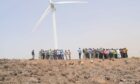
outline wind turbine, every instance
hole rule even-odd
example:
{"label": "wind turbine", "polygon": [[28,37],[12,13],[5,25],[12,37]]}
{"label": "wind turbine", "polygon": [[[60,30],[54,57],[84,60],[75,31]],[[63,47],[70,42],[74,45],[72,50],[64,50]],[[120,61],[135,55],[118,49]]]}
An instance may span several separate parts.
{"label": "wind turbine", "polygon": [[45,11],[37,22],[33,30],[31,31],[34,31],[38,28],[42,21],[43,21],[50,11],[52,12],[52,15],[53,27],[54,41],[54,48],[57,49],[58,49],[58,42],[57,35],[56,22],[56,6],[54,5],[58,5],[61,4],[59,5],[64,4],[68,4],[81,3],[88,3],[84,1],[66,1],[54,2],[53,0],[49,0],[49,5],[46,9]]}

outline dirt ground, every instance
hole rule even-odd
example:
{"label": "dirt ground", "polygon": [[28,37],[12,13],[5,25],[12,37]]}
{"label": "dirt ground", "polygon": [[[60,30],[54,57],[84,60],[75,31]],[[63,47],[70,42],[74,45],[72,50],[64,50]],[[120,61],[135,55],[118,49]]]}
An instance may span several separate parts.
{"label": "dirt ground", "polygon": [[30,60],[14,60],[0,59],[0,84],[140,84],[140,58],[131,58],[127,59],[122,59],[108,60],[104,60],[94,59],[93,61],[87,60],[81,60],[83,61],[75,60]]}

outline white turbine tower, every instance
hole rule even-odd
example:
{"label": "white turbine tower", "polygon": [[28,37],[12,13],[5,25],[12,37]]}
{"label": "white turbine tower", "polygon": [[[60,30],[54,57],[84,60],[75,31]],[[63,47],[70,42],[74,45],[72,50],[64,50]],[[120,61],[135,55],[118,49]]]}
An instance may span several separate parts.
{"label": "white turbine tower", "polygon": [[36,24],[33,30],[31,31],[34,31],[38,28],[42,21],[43,21],[50,11],[52,12],[52,15],[53,27],[54,41],[54,48],[57,49],[58,49],[58,42],[57,35],[56,22],[56,17],[55,12],[56,14],[56,9],[55,5],[64,4],[78,3],[88,3],[84,1],[68,1],[54,2],[53,0],[49,0],[49,4],[50,3],[48,7],[47,7],[45,11],[40,18]]}

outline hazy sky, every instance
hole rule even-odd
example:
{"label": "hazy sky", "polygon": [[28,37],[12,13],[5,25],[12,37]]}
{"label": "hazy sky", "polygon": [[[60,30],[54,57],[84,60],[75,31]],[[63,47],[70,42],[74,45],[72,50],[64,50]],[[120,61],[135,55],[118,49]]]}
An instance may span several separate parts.
{"label": "hazy sky", "polygon": [[[71,49],[74,55],[73,56],[75,58],[79,56],[75,54],[79,47],[84,48],[82,47],[90,48],[88,47],[94,48],[98,48],[102,47],[107,48],[118,48],[127,47],[129,52],[129,56],[140,56],[140,0],[84,0],[90,2],[87,4],[73,4],[57,5],[56,15],[57,17],[57,25],[59,48],[67,49]],[[31,50],[35,48],[36,54],[41,49],[46,49],[53,48],[53,38],[52,23],[52,19],[51,12],[48,16],[42,23],[36,32],[32,33],[32,30],[34,26],[48,5],[48,0],[0,0],[0,58],[30,58],[31,56]],[[62,1],[60,0],[54,0],[57,1]],[[64,1],[69,1],[67,0],[61,0]]]}

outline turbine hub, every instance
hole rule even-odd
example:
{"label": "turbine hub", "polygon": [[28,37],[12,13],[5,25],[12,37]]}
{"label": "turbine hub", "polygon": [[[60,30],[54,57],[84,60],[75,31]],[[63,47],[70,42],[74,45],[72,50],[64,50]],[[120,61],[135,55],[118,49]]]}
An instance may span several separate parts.
{"label": "turbine hub", "polygon": [[53,3],[50,3],[51,7],[51,9],[56,10],[56,9]]}

